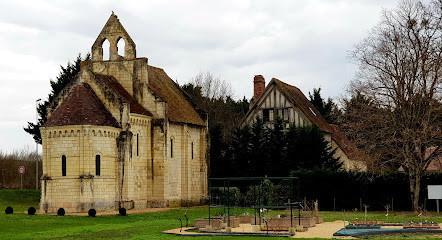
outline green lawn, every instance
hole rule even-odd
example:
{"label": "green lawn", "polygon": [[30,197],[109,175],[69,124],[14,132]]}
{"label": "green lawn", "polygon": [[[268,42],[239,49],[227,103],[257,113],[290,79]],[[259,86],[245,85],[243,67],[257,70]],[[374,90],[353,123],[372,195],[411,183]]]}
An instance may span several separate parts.
{"label": "green lawn", "polygon": [[[178,217],[184,219],[184,214],[187,213],[193,225],[193,219],[203,217],[207,217],[207,207],[202,207],[173,209],[168,211],[151,213],[137,214],[131,214],[125,217],[108,215],[109,216],[98,216],[94,218],[83,216],[66,216],[62,217],[51,215],[43,215],[29,216],[22,212],[32,205],[38,209],[39,191],[31,190],[0,190],[0,239],[124,239],[128,238],[135,239],[191,239],[195,240],[212,239],[259,239],[255,237],[183,237],[163,234],[161,231],[179,227]],[[424,218],[416,217],[416,214],[407,212],[403,213],[389,213],[389,221],[392,222],[396,221],[401,222],[412,220],[428,219],[434,221],[442,222],[442,218],[435,213],[425,214]],[[344,212],[320,212],[325,221],[344,220]],[[389,238],[392,239],[430,239],[432,236],[420,235],[396,235]],[[369,212],[366,220],[377,220],[386,221],[385,213],[381,212]],[[364,213],[358,212],[345,213],[346,220],[352,220],[356,218],[364,220]],[[7,206],[13,206],[15,214],[10,215],[4,214],[4,210]],[[282,214],[282,212],[274,211],[265,214],[270,215]],[[240,213],[239,210],[232,210],[232,213]],[[285,238],[270,238],[273,239],[287,239]],[[370,239],[377,239],[372,237],[366,237]],[[221,214],[221,209],[217,211]],[[383,240],[387,236],[382,236]]]}

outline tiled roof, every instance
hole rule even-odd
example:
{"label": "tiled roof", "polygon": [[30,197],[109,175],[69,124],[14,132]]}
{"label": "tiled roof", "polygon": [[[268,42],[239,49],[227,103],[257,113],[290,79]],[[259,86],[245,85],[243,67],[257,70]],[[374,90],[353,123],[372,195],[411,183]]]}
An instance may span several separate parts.
{"label": "tiled roof", "polygon": [[138,102],[135,98],[131,96],[117,80],[112,76],[100,74],[95,73],[95,78],[104,82],[105,86],[111,87],[113,89],[123,98],[130,104],[130,112],[133,113],[145,115],[149,116],[153,115],[141,105]]}
{"label": "tiled roof", "polygon": [[198,125],[202,126],[206,126],[205,122],[197,112],[194,107],[188,99],[185,94],[177,84],[165,73],[163,69],[154,67],[152,66],[148,66],[148,73],[149,81],[148,86],[160,97],[167,103],[167,116],[171,121],[176,122],[186,123]]}
{"label": "tiled roof", "polygon": [[[430,163],[427,169],[427,171],[432,172],[442,172],[442,153],[441,155],[440,153],[436,155]],[[436,149],[436,147],[429,147],[431,148],[427,148],[425,152],[425,157],[427,158],[431,155],[429,154],[433,154]]]}
{"label": "tiled roof", "polygon": [[68,95],[60,105],[55,110],[43,126],[46,127],[70,125],[93,125],[104,126],[119,127],[118,123],[109,111],[105,107],[89,85],[85,83],[81,83],[78,85],[74,86]]}
{"label": "tiled roof", "polygon": [[317,126],[323,131],[331,134],[332,138],[340,147],[346,154],[350,159],[356,159],[362,155],[362,153],[341,131],[338,126],[329,124],[320,113],[314,106],[306,97],[299,88],[296,87],[283,82],[277,79],[273,78],[272,81],[286,94],[284,95],[303,111],[302,112]]}
{"label": "tiled roof", "polygon": [[300,89],[296,87],[283,82],[277,79],[273,78],[272,81],[273,81],[286,93],[285,96],[298,106],[307,117],[317,126],[322,130],[326,132],[332,133],[333,129],[331,125],[328,124],[324,118],[309,100],[305,96]]}

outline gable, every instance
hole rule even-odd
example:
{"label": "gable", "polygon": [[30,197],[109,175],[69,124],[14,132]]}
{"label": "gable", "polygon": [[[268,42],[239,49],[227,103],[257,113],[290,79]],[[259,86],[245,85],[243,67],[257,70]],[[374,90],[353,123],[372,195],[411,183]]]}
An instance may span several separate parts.
{"label": "gable", "polygon": [[301,126],[312,123],[307,116],[303,112],[296,103],[292,101],[280,87],[273,81],[268,84],[268,85],[263,93],[252,106],[250,111],[246,116],[246,122],[251,122],[255,120],[258,116],[266,122],[267,121],[271,122],[278,116],[288,125],[289,123],[293,123],[297,126],[301,125]]}
{"label": "gable", "polygon": [[124,58],[128,59],[132,59],[136,58],[136,46],[134,42],[122,25],[119,20],[117,16],[112,12],[112,13],[102,30],[98,36],[92,47],[92,61],[103,61],[103,50],[102,46],[104,41],[108,40],[110,44],[110,60],[119,60],[118,50],[117,44],[120,39],[124,39],[125,45],[125,54]]}

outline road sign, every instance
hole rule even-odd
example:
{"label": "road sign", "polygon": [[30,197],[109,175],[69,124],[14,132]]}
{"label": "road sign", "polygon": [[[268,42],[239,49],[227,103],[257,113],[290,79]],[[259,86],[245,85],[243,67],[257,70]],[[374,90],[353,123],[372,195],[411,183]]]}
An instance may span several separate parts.
{"label": "road sign", "polygon": [[24,166],[20,166],[18,170],[19,174],[23,175],[25,172],[25,167]]}
{"label": "road sign", "polygon": [[428,185],[428,199],[442,199],[442,185]]}
{"label": "road sign", "polygon": [[436,199],[437,211],[438,215],[439,213],[439,199],[442,199],[442,185],[428,185],[428,199]]}

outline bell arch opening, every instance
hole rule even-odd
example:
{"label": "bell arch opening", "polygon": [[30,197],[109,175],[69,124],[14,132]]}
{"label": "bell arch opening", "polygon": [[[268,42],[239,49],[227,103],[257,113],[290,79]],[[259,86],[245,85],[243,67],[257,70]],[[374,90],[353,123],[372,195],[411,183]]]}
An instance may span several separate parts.
{"label": "bell arch opening", "polygon": [[101,46],[102,54],[103,58],[102,59],[103,61],[107,61],[110,60],[110,43],[108,39],[104,39],[102,44]]}
{"label": "bell arch opening", "polygon": [[118,55],[121,57],[125,57],[125,53],[126,41],[125,42],[124,38],[120,37],[117,41],[117,47]]}

